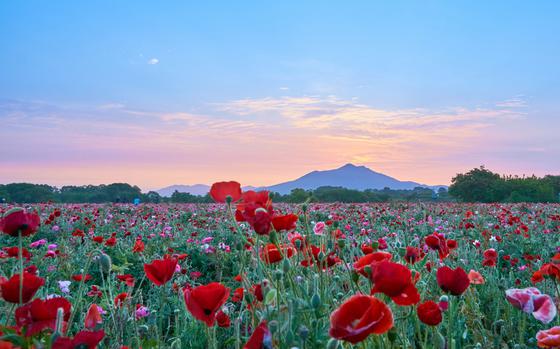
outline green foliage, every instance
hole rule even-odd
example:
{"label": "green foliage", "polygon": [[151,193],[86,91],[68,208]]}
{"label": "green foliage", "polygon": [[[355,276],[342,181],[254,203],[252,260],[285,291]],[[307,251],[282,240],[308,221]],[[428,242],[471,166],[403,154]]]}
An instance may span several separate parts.
{"label": "green foliage", "polygon": [[452,179],[452,184],[449,189],[448,193],[464,202],[483,202],[487,203],[494,202],[553,202],[558,200],[558,194],[560,190],[560,176],[547,176],[543,178],[539,178],[535,176],[521,178],[510,176],[506,177],[492,172],[481,166],[480,168],[476,168],[464,174],[459,174]]}

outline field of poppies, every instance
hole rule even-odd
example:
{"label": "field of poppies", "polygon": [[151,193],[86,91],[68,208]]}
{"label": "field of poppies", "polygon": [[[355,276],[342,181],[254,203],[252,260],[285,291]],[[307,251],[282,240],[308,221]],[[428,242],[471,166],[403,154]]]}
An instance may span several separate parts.
{"label": "field of poppies", "polygon": [[272,203],[267,192],[242,192],[237,182],[222,182],[213,184],[211,194],[216,204],[99,204],[61,205],[47,203],[29,206],[0,205],[0,348],[9,348],[357,348],[560,348],[560,319],[556,316],[560,293],[560,204],[452,204],[448,203],[330,204],[289,205]]}

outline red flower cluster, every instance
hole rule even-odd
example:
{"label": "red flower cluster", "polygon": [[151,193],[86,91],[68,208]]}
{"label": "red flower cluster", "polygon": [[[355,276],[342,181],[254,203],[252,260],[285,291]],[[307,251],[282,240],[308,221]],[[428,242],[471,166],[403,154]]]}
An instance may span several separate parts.
{"label": "red flower cluster", "polygon": [[489,249],[483,252],[483,266],[493,267],[496,266],[497,262],[498,255],[495,249]]}

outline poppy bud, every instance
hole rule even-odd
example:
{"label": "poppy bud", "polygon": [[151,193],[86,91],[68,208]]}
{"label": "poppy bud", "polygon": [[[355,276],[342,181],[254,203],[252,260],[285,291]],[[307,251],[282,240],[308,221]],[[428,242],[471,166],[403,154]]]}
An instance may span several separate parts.
{"label": "poppy bud", "polygon": [[272,334],[276,333],[278,329],[278,321],[274,320],[273,320],[269,322],[268,321],[268,326],[269,330]]}
{"label": "poppy bud", "polygon": [[281,270],[276,270],[274,273],[274,277],[275,281],[280,281],[282,279],[283,273]]}
{"label": "poppy bud", "polygon": [[291,265],[289,259],[285,258],[283,261],[282,265],[282,269],[284,273],[288,273],[291,268]]}
{"label": "poppy bud", "polygon": [[299,335],[302,340],[305,341],[308,337],[309,333],[309,329],[306,326],[302,325],[301,325],[298,330]]}
{"label": "poppy bud", "polygon": [[[339,239],[337,242],[339,248],[344,249],[346,242],[344,239]],[[337,344],[338,346],[338,343]]]}
{"label": "poppy bud", "polygon": [[288,332],[285,337],[286,339],[286,343],[290,343],[293,342],[294,338],[294,335],[292,331],[291,330],[289,331]]}
{"label": "poppy bud", "polygon": [[340,293],[337,293],[336,297],[339,301],[340,300],[344,298],[344,294],[342,292],[338,292]]}
{"label": "poppy bud", "polygon": [[328,341],[327,345],[327,349],[335,349],[339,348],[339,343],[337,339],[332,338]]}
{"label": "poppy bud", "polygon": [[352,271],[352,281],[355,283],[357,283],[359,279],[360,274],[356,273],[358,272]]}
{"label": "poppy bud", "polygon": [[364,269],[365,273],[369,276],[367,277],[371,277],[372,273],[372,269],[370,265],[368,265],[364,267]]}
{"label": "poppy bud", "polygon": [[389,341],[392,342],[394,342],[397,338],[397,332],[394,327],[387,333]]}
{"label": "poppy bud", "polygon": [[248,304],[251,304],[253,300],[253,297],[251,293],[245,293],[244,296],[245,299]]}
{"label": "poppy bud", "polygon": [[302,244],[301,240],[297,239],[299,240],[295,240],[295,244],[297,249],[299,250],[301,248],[301,244]]}
{"label": "poppy bud", "polygon": [[324,261],[325,259],[325,253],[322,251],[318,253],[317,257],[320,262]]}
{"label": "poppy bud", "polygon": [[302,207],[302,212],[305,214],[307,212],[308,206],[307,204],[303,204]]}
{"label": "poppy bud", "polygon": [[138,327],[138,331],[140,335],[140,336],[144,336],[148,333],[149,329],[150,328],[146,325],[142,325]]}
{"label": "poppy bud", "polygon": [[62,307],[57,309],[55,333],[57,333],[61,335],[63,332],[64,314],[64,310]]}
{"label": "poppy bud", "polygon": [[445,349],[446,347],[446,341],[442,334],[438,331],[437,331],[433,339],[434,341],[434,348],[441,349]]}
{"label": "poppy bud", "polygon": [[277,246],[279,242],[278,243],[278,238],[277,234],[275,230],[271,230],[269,234],[269,238],[271,243]]}
{"label": "poppy bud", "polygon": [[104,253],[102,253],[98,260],[99,263],[101,268],[104,273],[109,273],[111,269],[112,263],[112,261],[110,256]]}
{"label": "poppy bud", "polygon": [[321,300],[320,296],[316,293],[312,296],[311,300],[311,304],[313,308],[318,309],[321,305]]}
{"label": "poppy bud", "polygon": [[378,241],[374,241],[371,243],[371,247],[375,250],[377,250],[379,247],[379,243]]}

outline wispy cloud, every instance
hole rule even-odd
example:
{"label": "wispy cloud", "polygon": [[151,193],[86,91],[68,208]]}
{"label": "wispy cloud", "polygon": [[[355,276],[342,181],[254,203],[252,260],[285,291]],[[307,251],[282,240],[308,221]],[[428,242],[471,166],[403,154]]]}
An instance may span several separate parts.
{"label": "wispy cloud", "polygon": [[[419,108],[389,110],[334,96],[302,96],[235,100],[192,110],[148,110],[113,102],[95,106],[57,105],[42,102],[0,101],[0,118],[2,122],[0,156],[4,165],[0,171],[0,181],[29,180],[56,183],[83,183],[84,178],[94,178],[96,182],[115,180],[130,181],[149,188],[175,183],[207,182],[227,178],[235,178],[247,184],[260,185],[291,179],[309,170],[330,168],[350,161],[366,165],[402,179],[413,179],[431,184],[446,183],[458,171],[481,164],[485,158],[502,157],[510,150],[533,149],[530,156],[541,159],[559,150],[544,142],[535,143],[532,137],[521,138],[526,109],[497,104],[484,107],[452,107],[434,110]],[[500,138],[491,136],[499,129]]]}
{"label": "wispy cloud", "polygon": [[146,62],[150,65],[156,65],[160,62],[158,58],[152,58],[150,59]]}

